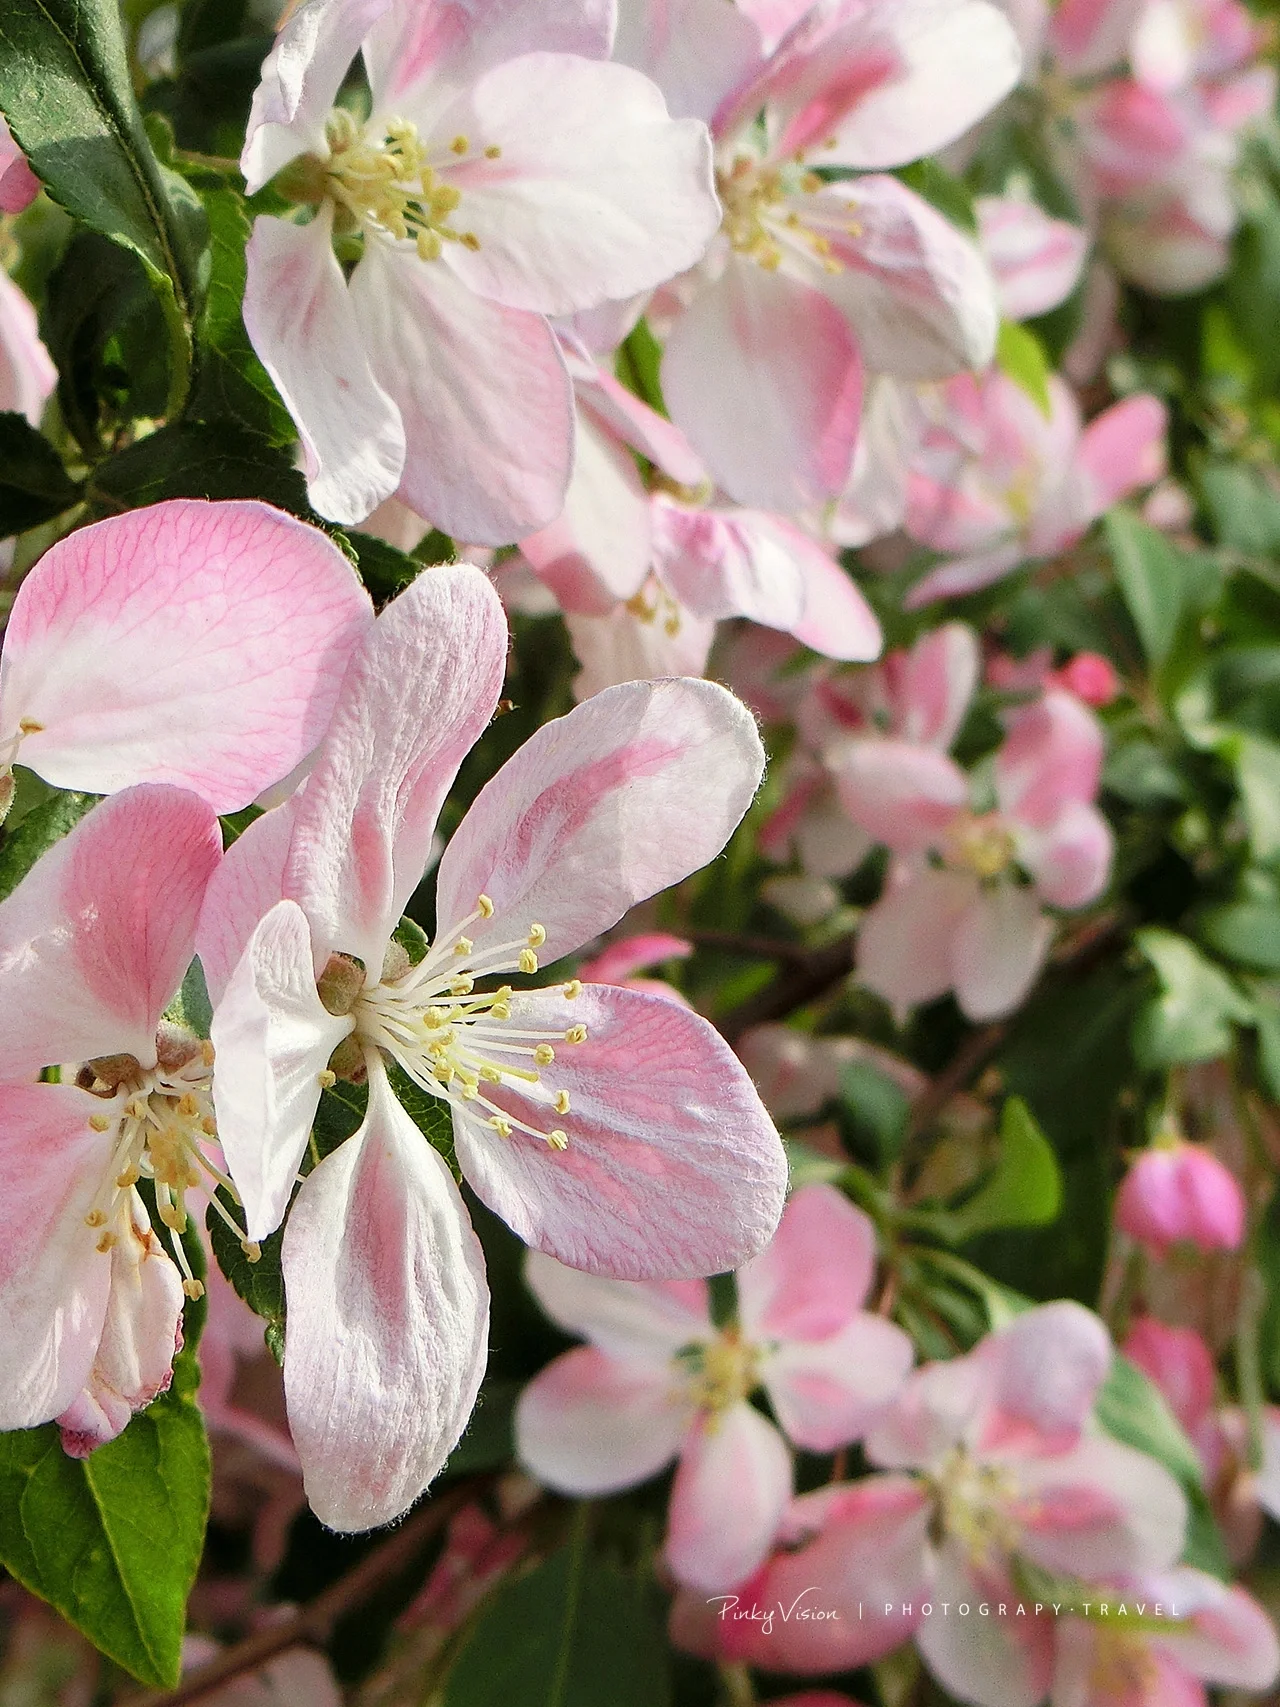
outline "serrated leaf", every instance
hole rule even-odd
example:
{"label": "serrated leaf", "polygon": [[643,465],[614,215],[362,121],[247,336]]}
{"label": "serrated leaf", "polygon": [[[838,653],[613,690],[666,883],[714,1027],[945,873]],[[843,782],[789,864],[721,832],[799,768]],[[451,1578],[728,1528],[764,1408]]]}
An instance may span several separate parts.
{"label": "serrated leaf", "polygon": [[1136,932],[1136,944],[1156,969],[1163,992],[1145,1006],[1138,1015],[1133,1037],[1135,1051],[1142,1066],[1155,1070],[1175,1063],[1216,1059],[1231,1047],[1233,1023],[1251,1024],[1254,1016],[1253,1005],[1222,970],[1204,957],[1186,938],[1153,926]]}
{"label": "serrated leaf", "polygon": [[424,568],[423,563],[375,536],[357,532],[348,532],[347,539],[356,556],[360,577],[377,602],[390,599],[417,578]]}
{"label": "serrated leaf", "polygon": [[169,332],[172,403],[176,406],[187,392],[205,224],[198,199],[181,178],[157,161],[134,98],[119,9],[113,0],[0,0],[0,108],[35,172],[55,200],[85,226],[138,255],[162,303]]}
{"label": "serrated leaf", "polygon": [[164,1017],[174,1023],[184,1026],[198,1037],[207,1040],[210,1035],[212,1016],[212,1005],[203,968],[199,958],[194,958],[190,965],[177,995],[166,1010]]}
{"label": "serrated leaf", "polygon": [[1000,370],[1023,389],[1047,418],[1051,411],[1049,388],[1050,366],[1043,347],[1034,333],[1020,323],[1006,320],[1001,322],[997,341],[996,362]]}
{"label": "serrated leaf", "polygon": [[86,495],[99,511],[110,514],[176,497],[216,499],[259,498],[311,521],[315,519],[307,503],[305,482],[286,455],[263,438],[228,423],[183,421],[162,428],[100,464],[86,488]]}
{"label": "serrated leaf", "polygon": [[1021,1097],[1007,1098],[1001,1116],[999,1157],[994,1172],[970,1199],[951,1214],[954,1235],[962,1241],[996,1229],[1048,1225],[1057,1219],[1062,1206],[1062,1181],[1055,1152]]}
{"label": "serrated leaf", "polygon": [[47,849],[63,838],[98,801],[100,796],[67,791],[60,793],[36,806],[0,841],[0,901],[10,895]]}
{"label": "serrated leaf", "polygon": [[0,1435],[0,1560],[15,1578],[53,1606],[103,1652],[147,1686],[170,1689],[179,1681],[187,1601],[201,1557],[209,1500],[210,1460],[203,1420],[193,1397],[198,1378],[193,1359],[180,1359],[172,1388],[132,1420],[121,1436],[80,1461],[64,1455],[55,1425]]}
{"label": "serrated leaf", "polygon": [[1119,585],[1148,661],[1156,665],[1163,663],[1172,649],[1184,608],[1185,582],[1178,553],[1162,535],[1131,512],[1121,507],[1112,509],[1105,518],[1105,528]]}
{"label": "serrated leaf", "polygon": [[0,538],[10,538],[55,517],[78,501],[80,487],[72,481],[54,447],[18,412],[0,413]]}

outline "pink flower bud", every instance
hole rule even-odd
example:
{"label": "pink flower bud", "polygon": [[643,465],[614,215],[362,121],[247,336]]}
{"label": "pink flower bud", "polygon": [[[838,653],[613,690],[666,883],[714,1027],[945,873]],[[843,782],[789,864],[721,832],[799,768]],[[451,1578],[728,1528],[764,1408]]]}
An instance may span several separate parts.
{"label": "pink flower bud", "polygon": [[1118,1193],[1115,1210],[1116,1224],[1133,1238],[1159,1252],[1175,1242],[1187,1241],[1203,1251],[1238,1248],[1244,1235],[1245,1205],[1241,1188],[1232,1173],[1208,1150],[1179,1138],[1155,1143],[1136,1158]]}
{"label": "pink flower bud", "polygon": [[1106,706],[1115,699],[1120,690],[1120,681],[1114,668],[1107,658],[1095,652],[1081,652],[1070,660],[1056,675],[1061,686],[1094,708]]}

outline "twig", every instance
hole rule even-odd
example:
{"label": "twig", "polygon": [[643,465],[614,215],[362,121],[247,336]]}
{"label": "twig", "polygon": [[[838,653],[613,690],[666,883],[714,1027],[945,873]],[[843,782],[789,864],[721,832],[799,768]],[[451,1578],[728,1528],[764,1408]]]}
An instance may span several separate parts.
{"label": "twig", "polygon": [[122,1707],[184,1707],[237,1677],[257,1670],[274,1657],[297,1646],[323,1646],[343,1616],[363,1603],[412,1564],[427,1542],[490,1478],[471,1478],[432,1500],[323,1593],[284,1620],[251,1635],[192,1672],[172,1692],[131,1696]]}
{"label": "twig", "polygon": [[731,1046],[748,1030],[759,1024],[781,1019],[825,993],[843,980],[853,969],[854,934],[849,934],[817,949],[804,952],[804,956],[778,975],[766,988],[731,1010],[717,1025]]}
{"label": "twig", "polygon": [[690,928],[681,932],[688,940],[700,947],[720,949],[729,953],[797,965],[807,963],[815,952],[802,944],[779,938],[711,929]]}

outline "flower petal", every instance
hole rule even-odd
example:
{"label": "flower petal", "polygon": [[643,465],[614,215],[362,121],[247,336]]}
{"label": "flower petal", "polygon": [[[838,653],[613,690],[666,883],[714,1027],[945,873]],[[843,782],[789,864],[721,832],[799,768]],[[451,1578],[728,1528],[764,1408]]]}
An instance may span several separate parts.
{"label": "flower petal", "polygon": [[1188,1506],[1183,1491],[1166,1468],[1147,1455],[1104,1436],[1084,1436],[1072,1450],[1038,1459],[1019,1458],[1017,1472],[1018,1492],[1011,1511],[1022,1530],[1020,1551],[1042,1568],[1086,1580],[1133,1571],[1159,1570],[1173,1564],[1183,1550]]}
{"label": "flower petal", "polygon": [[850,738],[828,752],[828,766],[834,776],[839,800],[848,817],[869,835],[901,854],[918,853],[937,844],[968,800],[969,790],[966,774],[944,753],[903,740],[870,736]]}
{"label": "flower petal", "polygon": [[[0,406],[25,416],[32,426],[38,426],[46,403],[57,383],[57,371],[39,335],[36,310],[6,272],[0,271]],[[6,211],[3,206],[3,191],[0,187],[0,211]],[[0,175],[0,186],[5,186],[6,179]]]}
{"label": "flower petal", "polygon": [[1043,829],[1051,828],[1069,803],[1092,803],[1097,793],[1106,742],[1097,717],[1074,695],[1061,690],[1050,690],[1034,703],[1015,713],[995,762],[995,786],[1001,809],[1024,824]]}
{"label": "flower petal", "polygon": [[787,1338],[766,1358],[761,1375],[781,1428],[793,1443],[810,1451],[830,1452],[860,1439],[880,1416],[900,1388],[914,1361],[911,1342],[900,1329],[877,1315],[860,1312],[826,1338]]}
{"label": "flower petal", "polygon": [[700,869],[721,850],[749,806],[763,772],[764,755],[752,716],[729,692],[709,681],[680,679],[615,686],[539,729],[482,789],[440,860],[436,916],[443,932],[470,916],[481,892],[493,899],[495,914],[467,931],[476,945],[521,936],[536,922],[546,931],[545,962],[556,960],[609,928],[632,906]]}
{"label": "flower petal", "polygon": [[543,1485],[576,1497],[592,1497],[634,1486],[657,1474],[676,1456],[690,1421],[690,1410],[677,1400],[671,1371],[616,1359],[593,1347],[578,1347],[546,1366],[522,1392],[515,1414],[516,1454],[523,1467]]}
{"label": "flower petal", "polygon": [[318,531],[261,503],[171,500],[82,528],[55,544],[22,581],[9,619],[0,676],[0,741],[15,735],[24,720],[40,727],[23,738],[20,760],[59,787],[109,793],[136,783],[171,783],[198,793],[220,812],[236,811],[294,770],[323,736],[350,651],[373,617],[370,603],[343,554]]}
{"label": "flower petal", "polygon": [[617,1280],[572,1269],[537,1250],[528,1252],[524,1278],[546,1314],[565,1331],[585,1337],[616,1360],[647,1363],[662,1368],[669,1385],[668,1365],[673,1355],[684,1346],[714,1337],[706,1284],[703,1280],[637,1282]]}
{"label": "flower petal", "polygon": [[1093,419],[1082,432],[1076,460],[1088,480],[1091,516],[1101,515],[1115,503],[1159,479],[1165,470],[1168,415],[1165,405],[1154,396],[1141,394],[1125,398]]}
{"label": "flower petal", "polygon": [[155,1064],[155,1035],[162,1013],[180,985],[193,955],[197,921],[206,887],[221,857],[221,836],[213,811],[194,795],[171,787],[141,787],[126,790],[97,806],[70,833],[47,852],[0,907],[0,1005],[6,1017],[0,1031],[0,1078],[24,1078],[58,1062],[129,1052],[145,1067]]}
{"label": "flower petal", "polygon": [[805,607],[805,586],[794,555],[770,531],[767,517],[758,512],[706,509],[657,500],[654,505],[654,568],[679,602],[697,615],[718,618],[740,615],[776,628],[789,629],[801,621]]}
{"label": "flower petal", "polygon": [[668,1566],[679,1582],[712,1594],[733,1587],[756,1571],[767,1558],[791,1495],[793,1470],[789,1451],[775,1428],[746,1402],[738,1402],[713,1418],[705,1418],[689,1437],[683,1449],[672,1490],[664,1552]]}
{"label": "flower petal", "polygon": [[[513,1020],[523,1029],[557,1030],[568,1022],[587,1026],[586,1041],[559,1047],[554,1067],[545,1070],[545,1100],[536,1101],[508,1085],[492,1088],[493,1101],[540,1131],[562,1126],[569,1144],[562,1152],[518,1129],[504,1140],[479,1117],[454,1113],[458,1159],[474,1191],[528,1244],[577,1269],[628,1279],[704,1276],[736,1266],[761,1249],[778,1225],[787,1170],[776,1132],[743,1068],[707,1020],[661,997],[615,986],[587,986],[572,1004],[557,989],[512,999]],[[550,1092],[564,1089],[569,1094],[570,1112],[555,1114]]]}
{"label": "flower petal", "polygon": [[771,1244],[739,1271],[737,1278],[739,1309],[744,1329],[750,1338],[821,1340],[849,1324],[864,1304],[871,1287],[876,1261],[876,1236],[871,1220],[832,1185],[816,1183],[799,1188],[788,1202]]}
{"label": "flower petal", "polygon": [[307,1498],[322,1523],[347,1533],[391,1522],[411,1506],[442,1466],[465,1426],[477,1396],[486,1361],[488,1302],[482,1253],[449,1170],[396,1101],[382,1071],[371,1072],[368,1119],[358,1133],[321,1162],[303,1185],[286,1226],[282,1258],[289,1312],[285,1385],[291,1431],[301,1459]]}
{"label": "flower petal", "polygon": [[1096,899],[1106,887],[1113,854],[1113,836],[1108,822],[1094,806],[1076,802],[1070,804],[1045,831],[1022,831],[1018,837],[1018,859],[1034,878],[1038,892],[1051,905],[1066,908],[1081,907]]}
{"label": "flower petal", "polygon": [[1088,233],[1079,226],[1049,216],[1033,202],[1011,197],[982,196],[975,203],[982,248],[996,276],[1002,313],[1007,319],[1020,320],[1041,316],[1061,304],[1074,290],[1080,278],[1089,247]]}
{"label": "flower petal", "polygon": [[953,947],[956,998],[962,1010],[971,1020],[984,1021],[1003,1016],[1018,1007],[1028,994],[1046,958],[1054,933],[1053,921],[1042,914],[1036,891],[1001,882],[994,890],[980,892],[957,924]]}
{"label": "flower petal", "polygon": [[857,975],[860,981],[885,999],[900,1014],[953,988],[955,944],[960,924],[975,901],[976,883],[964,873],[927,869],[890,885],[863,917],[857,943]]}
{"label": "flower petal", "polygon": [[613,58],[646,74],[660,87],[674,117],[692,116],[710,122],[722,100],[760,61],[762,50],[760,27],[747,16],[743,6],[725,6],[722,0],[632,0],[621,8]]}
{"label": "flower petal", "polygon": [[[971,1616],[936,1615],[922,1620],[915,1639],[931,1671],[955,1699],[988,1707],[1036,1707],[1043,1699],[1051,1677],[1053,1638],[1049,1627],[1033,1616],[1020,1619],[979,1615]],[[928,1598],[937,1606],[980,1605],[1021,1603],[1020,1592],[1004,1572],[978,1571],[958,1543],[945,1539],[937,1552]]]}

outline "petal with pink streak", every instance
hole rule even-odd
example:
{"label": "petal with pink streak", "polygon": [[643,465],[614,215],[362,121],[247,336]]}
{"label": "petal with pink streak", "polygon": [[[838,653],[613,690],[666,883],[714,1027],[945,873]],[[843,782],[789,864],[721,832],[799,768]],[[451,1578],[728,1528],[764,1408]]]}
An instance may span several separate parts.
{"label": "petal with pink streak", "polygon": [[305,1153],[321,1094],[321,1076],[336,1045],[353,1029],[352,1017],[331,1015],[320,1002],[315,979],[310,928],[305,914],[293,901],[281,900],[259,923],[215,1010],[211,1030],[217,1063],[213,1089],[219,1142],[244,1205],[248,1239],[266,1239],[282,1222]]}
{"label": "petal with pink streak", "polygon": [[981,677],[981,650],[976,632],[964,624],[952,622],[922,635],[905,657],[895,696],[895,722],[898,733],[904,741],[948,749],[957,735]]}
{"label": "petal with pink streak", "polygon": [[1099,516],[1116,503],[1160,479],[1165,471],[1168,413],[1164,404],[1154,396],[1142,394],[1128,397],[1097,416],[1084,429],[1077,452],[1077,464],[1088,482],[1091,516]]}
{"label": "petal with pink streak", "polygon": [[1018,837],[1018,858],[1034,878],[1040,896],[1051,905],[1066,908],[1081,908],[1099,897],[1107,885],[1113,854],[1113,837],[1108,822],[1094,806],[1072,802],[1044,831],[1022,831]]}
{"label": "petal with pink streak", "polygon": [[584,350],[562,332],[561,340],[579,407],[595,417],[605,431],[640,453],[678,484],[693,487],[702,486],[709,478],[701,460],[678,428],[621,384],[610,372],[599,366]]}
{"label": "petal with pink streak", "polygon": [[554,521],[519,542],[523,556],[555,596],[562,609],[598,616],[638,594],[649,572],[652,559],[652,503],[629,449],[600,427],[591,414],[583,410],[578,419],[575,463],[562,511]]}
{"label": "petal with pink streak", "polygon": [[796,511],[838,495],[848,478],[861,409],[862,362],[845,315],[819,291],[780,272],[769,272],[734,256],[717,282],[703,287],[670,331],[663,360],[662,379],[670,414],[705,459],[717,482],[740,502],[783,512]]}
{"label": "petal with pink streak", "polygon": [[664,1551],[668,1566],[678,1581],[707,1593],[717,1593],[741,1583],[764,1563],[778,1530],[792,1490],[792,1459],[777,1429],[747,1403],[740,1402],[713,1416],[704,1417],[685,1442],[672,1489]]}
{"label": "petal with pink streak", "polygon": [[1084,1436],[1070,1452],[1017,1460],[1016,1492],[1008,1507],[1021,1531],[1020,1552],[1046,1570],[1088,1580],[1126,1572],[1164,1569],[1177,1559],[1183,1547],[1187,1518],[1187,1500],[1179,1484],[1158,1461],[1117,1441],[1100,1436]]}
{"label": "petal with pink streak", "polygon": [[66,838],[52,846],[0,907],[0,1004],[6,1016],[0,1035],[0,1078],[25,1078],[56,1062],[130,1052],[144,1067],[155,1063],[155,1035],[162,1013],[181,983],[193,954],[197,920],[207,885],[221,857],[221,838],[214,812],[193,794],[170,787],[141,787],[127,790],[95,807]]}
{"label": "petal with pink streak", "polygon": [[635,0],[621,7],[613,57],[650,77],[662,91],[674,117],[696,117],[709,123],[723,99],[759,63],[762,53],[761,31],[742,6],[725,6],[722,0]]}
{"label": "petal with pink streak", "polygon": [[974,1449],[984,1454],[1061,1451],[1073,1445],[1090,1418],[1097,1395],[1110,1370],[1114,1352],[1106,1327],[1092,1311],[1065,1299],[1028,1310],[1010,1326],[982,1340],[970,1359],[983,1378],[982,1403],[966,1435]]}
{"label": "petal with pink streak", "polygon": [[[36,310],[6,272],[0,269],[0,408],[22,414],[32,426],[38,426],[46,403],[57,383],[57,371],[39,335]],[[4,181],[0,178],[0,199]]]}
{"label": "petal with pink streak", "polygon": [[777,539],[759,513],[693,507],[656,499],[653,513],[655,570],[680,603],[700,616],[719,618],[740,615],[772,627],[790,629],[802,619],[806,591],[793,552]]}
{"label": "petal with pink streak", "polygon": [[[488,723],[502,689],[508,633],[500,601],[481,571],[460,563],[428,569],[383,611],[355,654],[324,746],[295,808],[285,892],[299,901],[311,924],[318,971],[334,949],[357,956],[376,979],[388,940],[426,867],[440,807],[463,758]],[[475,890],[462,916],[475,907]]]}
{"label": "petal with pink streak", "polygon": [[624,983],[636,973],[673,959],[684,960],[693,954],[693,943],[660,931],[624,937],[607,945],[601,952],[580,966],[579,975],[588,983]]}
{"label": "petal with pink streak", "polygon": [[751,714],[726,690],[711,682],[681,679],[617,685],[539,729],[482,789],[440,860],[436,915],[442,933],[472,915],[481,892],[494,901],[494,916],[467,928],[475,946],[522,937],[536,921],[547,932],[543,961],[553,961],[611,927],[632,906],[698,870],[718,854],[748,808],[764,769],[764,754]]}
{"label": "petal with pink streak", "polygon": [[671,1368],[615,1359],[594,1347],[582,1347],[564,1354],[545,1367],[523,1390],[515,1414],[516,1455],[523,1468],[545,1487],[579,1498],[613,1493],[648,1480],[675,1459],[693,1417],[691,1406],[681,1399],[676,1373]]}
{"label": "petal with pink streak", "polygon": [[289,1316],[285,1385],[291,1431],[302,1463],[307,1498],[318,1518],[329,1527],[349,1533],[391,1522],[410,1507],[441,1468],[464,1428],[476,1399],[486,1363],[488,1304],[483,1255],[447,1166],[396,1102],[382,1071],[370,1075],[369,1112],[363,1128],[310,1173],[288,1219],[282,1256]]}
{"label": "petal with pink streak", "polygon": [[[510,1139],[502,1139],[479,1116],[454,1110],[458,1160],[477,1195],[529,1245],[588,1272],[630,1279],[703,1276],[735,1267],[760,1250],[775,1230],[785,1194],[786,1166],[779,1138],[744,1069],[708,1022],[692,1011],[657,997],[615,986],[588,986],[572,1004],[556,989],[512,998],[513,1024],[553,1033],[570,1022],[587,1026],[587,1041],[558,1047],[554,1067],[544,1070],[541,1102],[507,1084],[492,1088],[492,1101],[542,1133],[558,1126],[568,1134],[563,1152],[517,1128]],[[569,1113],[556,1114],[551,1094],[564,1089],[570,1097]]]}
{"label": "petal with pink streak", "polygon": [[865,1448],[871,1462],[888,1469],[936,1469],[954,1447],[971,1439],[990,1396],[991,1380],[980,1359],[973,1354],[925,1365],[911,1373],[891,1406],[870,1431]]}
{"label": "petal with pink streak", "polygon": [[1054,11],[1049,33],[1050,46],[1058,63],[1070,77],[1085,77],[1109,70],[1125,57],[1143,0],[1062,0]]}
{"label": "petal with pink streak", "polygon": [[1026,551],[1017,540],[988,551],[948,561],[931,570],[913,586],[903,601],[903,609],[914,612],[938,600],[963,597],[993,584],[1008,574],[1026,560]]}
{"label": "petal with pink streak", "polygon": [[582,1336],[617,1360],[660,1367],[669,1374],[669,1361],[682,1347],[713,1338],[716,1332],[710,1318],[707,1284],[702,1280],[636,1282],[617,1280],[572,1269],[539,1251],[530,1251],[526,1257],[525,1280],[546,1314],[564,1331]]}
{"label": "petal with pink streak", "polygon": [[1179,1622],[1155,1637],[1159,1645],[1197,1677],[1216,1686],[1262,1693],[1274,1687],[1280,1668],[1280,1647],[1274,1625],[1262,1607],[1239,1585],[1225,1583],[1197,1569],[1183,1567],[1169,1573],[1160,1581],[1159,1592],[1177,1608]]}
{"label": "petal with pink streak", "polygon": [[968,1018],[977,1021],[992,1020],[1013,1011],[1026,998],[1047,956],[1054,932],[1053,920],[1042,914],[1036,891],[1002,881],[991,891],[980,891],[957,924],[952,950],[957,1001]]}
{"label": "petal with pink streak", "polygon": [[1052,1618],[987,1616],[942,1614],[939,1607],[999,1603],[1015,1605],[1023,1599],[1015,1584],[1004,1575],[976,1574],[964,1551],[954,1541],[944,1540],[938,1550],[928,1596],[935,1605],[935,1615],[922,1620],[915,1639],[930,1670],[954,1698],[981,1707],[1038,1707],[1051,1681],[1054,1641]]}
{"label": "petal with pink streak", "polygon": [[258,217],[246,250],[247,274],[243,311],[249,338],[298,427],[310,500],[320,515],[344,524],[360,523],[397,490],[406,464],[406,428],[393,398],[380,382],[362,333],[362,316],[332,248],[333,206],[327,202],[306,227],[273,217]]}
{"label": "petal with pink streak", "polygon": [[855,737],[833,748],[826,756],[842,807],[851,820],[873,838],[901,854],[918,853],[938,844],[968,799],[968,779],[952,759],[938,750],[891,738]]}
{"label": "petal with pink streak", "polygon": [[40,189],[39,181],[32,172],[23,153],[13,138],[4,120],[0,116],[0,213],[19,214],[35,199]]}
{"label": "petal with pink streak", "polygon": [[442,180],[462,194],[453,222],[476,236],[477,244],[447,243],[442,259],[471,289],[510,308],[563,316],[654,288],[697,262],[720,225],[721,211],[713,188],[711,145],[705,126],[695,119],[672,120],[656,85],[628,66],[548,53],[532,53],[492,68],[438,117],[431,142],[446,159],[452,137],[463,135],[472,143],[469,154],[439,169]]}
{"label": "petal with pink streak", "polygon": [[296,796],[258,818],[231,844],[207,887],[197,929],[196,950],[200,958],[209,993],[215,1008],[257,925],[286,894],[285,876],[297,802]]}
{"label": "petal with pink streak", "polygon": [[1092,803],[1098,791],[1105,741],[1100,721],[1074,694],[1052,689],[1034,703],[1013,714],[995,762],[995,786],[1001,809],[1019,822],[1040,829],[1050,829],[1070,802]]}
{"label": "petal with pink streak", "polygon": [[865,1302],[873,1280],[876,1258],[876,1230],[868,1217],[831,1184],[815,1183],[798,1188],[787,1204],[775,1236],[768,1247],[737,1273],[739,1307],[743,1325],[749,1338],[820,1340],[847,1326]]}
{"label": "petal with pink streak", "polygon": [[573,461],[574,417],[572,390],[553,331],[542,316],[480,298],[441,263],[423,263],[412,248],[370,240],[349,284],[353,305],[375,375],[400,409],[407,448],[399,494],[407,504],[451,536],[480,546],[510,543],[549,523],[562,508]]}
{"label": "petal with pink streak", "polygon": [[12,737],[23,719],[41,726],[22,740],[20,759],[58,787],[108,793],[139,782],[175,784],[201,795],[219,812],[238,810],[293,770],[317,744],[327,725],[350,652],[372,619],[372,607],[346,559],[321,532],[259,502],[171,500],[82,528],[55,544],[23,580],[9,618],[0,673],[0,740]]}
{"label": "petal with pink streak", "polygon": [[705,670],[715,633],[715,622],[684,611],[666,613],[638,614],[625,606],[617,606],[605,617],[591,617],[566,613],[566,622],[574,654],[581,667],[573,683],[574,698],[581,703],[607,689],[631,682],[675,676],[698,676]]}
{"label": "petal with pink streak", "polygon": [[771,526],[794,551],[804,588],[804,609],[800,620],[791,626],[790,632],[812,650],[839,661],[867,662],[879,657],[884,640],[878,619],[852,576],[835,559],[790,525],[770,518]]}
{"label": "petal with pink streak", "polygon": [[112,1138],[89,1127],[90,1115],[120,1111],[68,1085],[0,1085],[0,1182],[6,1209],[6,1235],[0,1250],[0,1307],[6,1329],[0,1341],[0,1431],[27,1428],[49,1421],[66,1410],[86,1384],[101,1337],[111,1277],[110,1257],[96,1249],[97,1235],[85,1226],[85,1217],[110,1167]]}
{"label": "petal with pink streak", "polygon": [[889,886],[879,900],[864,914],[857,943],[857,975],[861,983],[887,1000],[900,1017],[917,1004],[935,999],[952,988],[955,962],[955,941],[960,922],[973,903],[977,887],[973,879],[962,873],[927,869]]}
{"label": "petal with pink streak", "polygon": [[780,1426],[791,1442],[812,1452],[829,1452],[860,1439],[876,1421],[902,1385],[914,1359],[911,1342],[901,1330],[879,1316],[861,1312],[826,1338],[788,1337],[766,1356],[760,1372]]}
{"label": "petal with pink streak", "polygon": [[1192,1328],[1169,1325],[1149,1314],[1134,1319],[1122,1348],[1125,1357],[1143,1371],[1161,1391],[1182,1428],[1193,1438],[1210,1418],[1216,1401],[1217,1377],[1214,1358],[1204,1339]]}
{"label": "petal with pink streak", "polygon": [[1023,320],[1043,315],[1064,302],[1078,284],[1089,248],[1089,236],[1081,227],[1049,216],[1033,202],[1008,197],[982,196],[975,203],[982,249],[996,276],[1002,315],[1009,320]]}
{"label": "petal with pink streak", "polygon": [[57,1418],[63,1450],[70,1457],[82,1458],[123,1431],[133,1415],[170,1386],[174,1357],[182,1342],[181,1325],[184,1300],[181,1275],[152,1230],[140,1198],[132,1191],[110,1255],[109,1297],[101,1335],[85,1388]]}

